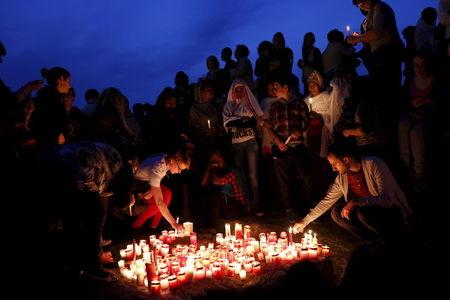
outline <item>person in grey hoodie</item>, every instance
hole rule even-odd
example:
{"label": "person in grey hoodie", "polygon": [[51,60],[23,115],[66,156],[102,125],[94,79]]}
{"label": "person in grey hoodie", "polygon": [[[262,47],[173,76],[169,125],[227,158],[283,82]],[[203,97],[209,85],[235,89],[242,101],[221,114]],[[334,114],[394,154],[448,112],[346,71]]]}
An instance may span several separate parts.
{"label": "person in grey hoodie", "polygon": [[[298,233],[303,231],[305,227],[319,217],[334,205],[331,212],[332,219],[338,225],[348,230],[364,242],[384,242],[393,234],[398,233],[397,229],[401,229],[404,221],[408,220],[411,214],[407,199],[384,161],[376,157],[360,157],[352,147],[334,144],[329,146],[327,158],[334,171],[339,172],[333,184],[329,187],[328,191],[321,201],[301,220],[294,225],[294,232]],[[336,203],[344,196],[345,203]]]}

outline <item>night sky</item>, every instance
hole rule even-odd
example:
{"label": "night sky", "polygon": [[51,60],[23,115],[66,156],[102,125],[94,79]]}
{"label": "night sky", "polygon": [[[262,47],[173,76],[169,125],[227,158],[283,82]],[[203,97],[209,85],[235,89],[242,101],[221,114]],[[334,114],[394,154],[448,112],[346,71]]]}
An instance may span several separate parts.
{"label": "night sky", "polygon": [[[72,83],[77,93],[76,105],[82,106],[84,91],[92,87],[100,90],[110,86],[115,86],[122,90],[132,103],[141,102],[153,102],[164,86],[172,86],[175,73],[180,70],[186,71],[192,83],[206,73],[205,59],[210,55],[220,56],[221,49],[226,46],[233,48],[238,44],[246,44],[250,50],[250,55],[253,65],[257,56],[256,47],[263,40],[272,40],[273,33],[280,31],[284,33],[287,44],[294,52],[294,73],[300,76],[300,71],[295,65],[300,53],[304,33],[312,31],[316,34],[317,46],[324,51],[327,32],[334,28],[344,31],[346,25],[350,25],[353,31],[358,31],[363,16],[350,0],[331,0],[313,1],[291,0],[284,1],[250,0],[135,0],[131,1],[81,0],[41,1],[3,0],[0,15],[0,38],[7,50],[7,55],[0,67],[0,78],[14,90],[29,80],[40,79],[40,69],[44,67],[63,66],[72,73]],[[422,9],[428,6],[437,7],[437,0],[391,0],[387,2],[395,9],[399,31],[409,25],[415,25]]]}

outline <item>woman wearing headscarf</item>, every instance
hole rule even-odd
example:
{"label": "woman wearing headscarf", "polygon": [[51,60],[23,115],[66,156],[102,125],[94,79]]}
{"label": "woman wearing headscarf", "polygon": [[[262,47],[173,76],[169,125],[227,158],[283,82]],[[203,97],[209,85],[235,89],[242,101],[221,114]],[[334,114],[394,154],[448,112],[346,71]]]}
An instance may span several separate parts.
{"label": "woman wearing headscarf", "polygon": [[[259,118],[263,116],[263,112],[260,107],[257,100],[246,83],[242,80],[235,80],[228,93],[227,101],[223,110],[223,117],[224,125],[231,137],[232,144],[231,148],[235,163],[243,170],[247,169],[247,173],[250,185],[251,195],[251,204],[252,209],[259,210],[259,200],[258,173],[257,165],[258,161],[258,144],[256,138],[255,128]],[[244,167],[247,162],[247,168]]]}

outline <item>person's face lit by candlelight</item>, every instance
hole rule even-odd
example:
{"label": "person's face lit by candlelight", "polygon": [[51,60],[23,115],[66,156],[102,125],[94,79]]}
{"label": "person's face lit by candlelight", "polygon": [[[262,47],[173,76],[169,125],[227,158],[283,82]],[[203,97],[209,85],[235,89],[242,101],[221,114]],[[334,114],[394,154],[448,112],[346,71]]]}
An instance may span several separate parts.
{"label": "person's face lit by candlelight", "polygon": [[337,172],[342,175],[347,173],[350,167],[350,159],[347,157],[343,157],[341,160],[332,153],[331,153],[327,155],[327,159],[331,166],[333,170],[333,171]]}

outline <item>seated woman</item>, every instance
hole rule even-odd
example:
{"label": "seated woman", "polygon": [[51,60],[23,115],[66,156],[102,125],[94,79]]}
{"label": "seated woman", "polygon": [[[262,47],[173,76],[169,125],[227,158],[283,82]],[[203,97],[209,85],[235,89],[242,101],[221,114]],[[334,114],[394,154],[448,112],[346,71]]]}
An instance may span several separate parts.
{"label": "seated woman", "polygon": [[248,201],[245,185],[242,180],[242,177],[239,170],[229,167],[223,155],[220,151],[213,151],[209,157],[209,162],[201,181],[201,185],[205,190],[205,199],[203,207],[203,219],[205,222],[204,226],[207,232],[214,233],[219,224],[219,218],[222,216],[229,217],[241,217],[247,213]]}

